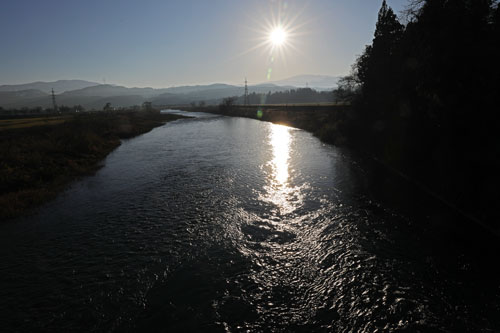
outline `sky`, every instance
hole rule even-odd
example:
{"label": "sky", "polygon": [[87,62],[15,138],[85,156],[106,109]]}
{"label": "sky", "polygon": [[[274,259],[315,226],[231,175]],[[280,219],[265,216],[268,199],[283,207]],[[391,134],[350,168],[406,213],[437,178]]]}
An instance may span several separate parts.
{"label": "sky", "polygon": [[[179,1],[160,0],[1,0],[0,21],[0,84],[18,84],[36,81],[54,81],[60,79],[78,79],[136,87],[165,87],[193,84],[221,83],[242,84],[246,76],[250,84],[279,80],[300,74],[347,75],[357,56],[372,39],[378,12],[383,0],[186,0]],[[269,45],[269,35],[275,25],[283,25],[287,34],[286,43],[280,47]],[[407,0],[387,0],[397,14],[405,8]]]}

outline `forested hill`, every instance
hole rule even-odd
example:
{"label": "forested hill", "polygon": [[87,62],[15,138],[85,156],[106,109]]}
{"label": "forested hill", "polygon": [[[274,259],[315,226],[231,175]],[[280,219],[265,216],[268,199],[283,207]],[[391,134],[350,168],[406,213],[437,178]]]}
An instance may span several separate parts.
{"label": "forested hill", "polygon": [[341,80],[340,88],[337,93],[354,103],[355,111],[340,127],[353,145],[404,172],[447,200],[450,204],[496,228],[500,227],[499,219],[500,215],[496,205],[500,183],[500,124],[498,115],[500,92],[500,12],[498,1],[484,0],[421,0],[410,2],[406,26],[400,22],[390,7],[384,1],[380,10],[372,45],[368,45],[353,67],[351,75]]}

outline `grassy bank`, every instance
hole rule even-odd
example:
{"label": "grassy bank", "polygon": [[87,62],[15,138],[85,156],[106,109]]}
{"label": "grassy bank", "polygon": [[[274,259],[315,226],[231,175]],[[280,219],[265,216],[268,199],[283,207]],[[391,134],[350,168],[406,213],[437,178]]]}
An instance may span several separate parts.
{"label": "grassy bank", "polygon": [[49,117],[38,117],[20,118],[0,119],[0,131],[15,129],[19,129],[23,128],[39,126],[54,125],[63,123],[64,121],[72,118],[72,116],[53,116]]}
{"label": "grassy bank", "polygon": [[183,116],[163,114],[157,111],[147,112],[106,112],[86,113],[47,121],[36,119],[24,120],[20,119],[8,126],[6,122],[0,131],[0,150],[2,154],[0,161],[0,221],[18,216],[52,198],[71,181],[81,176],[94,173],[99,167],[98,163],[108,154],[120,144],[120,139],[130,138],[146,132],[169,121],[179,119]]}

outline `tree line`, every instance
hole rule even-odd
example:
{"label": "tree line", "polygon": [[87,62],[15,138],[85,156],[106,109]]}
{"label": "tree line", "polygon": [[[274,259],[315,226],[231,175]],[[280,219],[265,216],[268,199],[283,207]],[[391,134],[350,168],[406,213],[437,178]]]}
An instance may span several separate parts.
{"label": "tree line", "polygon": [[[266,104],[283,104],[306,103],[317,103],[334,102],[335,99],[332,91],[319,91],[309,88],[298,88],[284,91],[272,92],[274,93],[269,92],[266,94],[257,93],[253,92],[248,95],[249,104],[257,105]],[[238,96],[235,101],[236,104],[244,104],[245,100],[244,96]]]}
{"label": "tree line", "polygon": [[496,200],[496,190],[500,184],[500,122],[497,114],[500,89],[500,8],[496,0],[414,0],[409,2],[404,25],[384,0],[380,9],[372,43],[366,47],[353,66],[350,75],[342,79],[336,93],[339,98],[352,103],[354,109],[338,127],[352,145],[380,158],[387,163],[423,181],[457,205],[478,216],[500,217],[499,212],[493,213],[492,207]]}

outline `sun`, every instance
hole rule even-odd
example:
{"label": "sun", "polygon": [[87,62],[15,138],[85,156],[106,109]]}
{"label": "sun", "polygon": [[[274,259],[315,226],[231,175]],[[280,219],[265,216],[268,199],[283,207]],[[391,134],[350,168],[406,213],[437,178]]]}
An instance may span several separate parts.
{"label": "sun", "polygon": [[286,32],[282,27],[279,26],[272,29],[269,35],[269,40],[272,45],[276,47],[282,46],[286,41],[287,37],[287,33]]}
{"label": "sun", "polygon": [[246,50],[241,52],[237,57],[241,57],[249,53],[259,49],[262,51],[261,55],[267,58],[266,67],[266,77],[269,82],[276,68],[283,68],[286,70],[289,57],[303,56],[300,45],[302,38],[300,37],[311,33],[303,29],[313,20],[306,20],[303,16],[305,8],[289,5],[287,1],[277,0],[272,0],[269,12],[263,10],[261,15],[256,15],[254,24],[246,24],[246,27],[252,32],[257,33],[254,39],[255,43]]}

